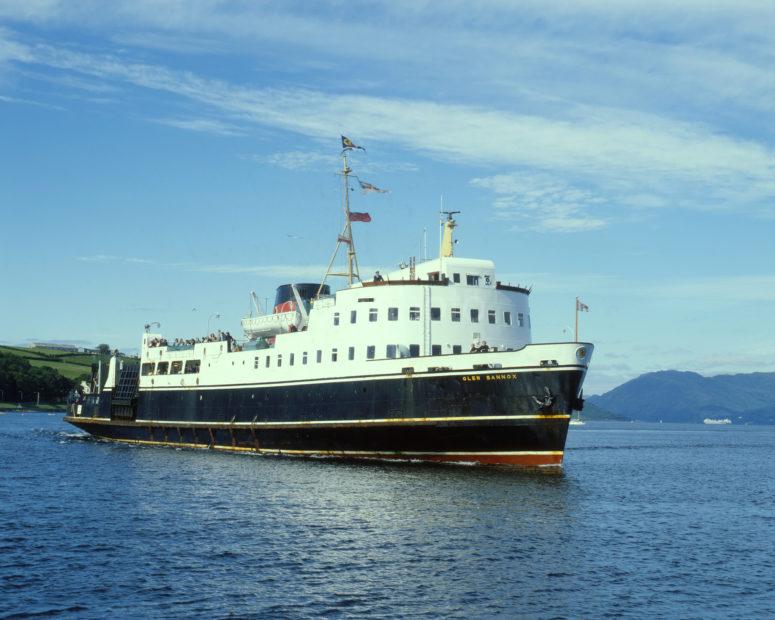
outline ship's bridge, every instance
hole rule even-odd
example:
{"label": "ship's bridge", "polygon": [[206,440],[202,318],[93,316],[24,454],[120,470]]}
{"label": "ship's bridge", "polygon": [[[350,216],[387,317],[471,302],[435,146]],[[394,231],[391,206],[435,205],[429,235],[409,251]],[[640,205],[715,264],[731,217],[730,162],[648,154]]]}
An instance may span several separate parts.
{"label": "ship's bridge", "polygon": [[415,280],[442,281],[447,280],[449,285],[458,285],[495,287],[495,269],[494,262],[490,260],[454,257],[450,256],[424,261],[415,265],[413,274],[411,265],[402,264],[398,270],[389,272],[386,276],[386,280]]}

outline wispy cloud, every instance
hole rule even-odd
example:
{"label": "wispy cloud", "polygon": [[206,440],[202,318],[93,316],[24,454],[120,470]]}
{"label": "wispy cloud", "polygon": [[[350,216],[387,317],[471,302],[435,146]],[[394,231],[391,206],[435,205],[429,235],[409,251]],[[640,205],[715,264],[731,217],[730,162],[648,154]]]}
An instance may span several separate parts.
{"label": "wispy cloud", "polygon": [[[242,274],[260,277],[290,279],[308,278],[319,279],[325,273],[326,265],[320,264],[298,265],[279,264],[261,265],[217,264],[204,264],[189,262],[170,262],[138,257],[131,257],[102,254],[75,257],[80,262],[122,265],[149,265],[170,270],[227,275]],[[370,267],[366,266],[361,269],[366,273],[374,269]]]}
{"label": "wispy cloud", "polygon": [[[153,65],[129,62],[112,56],[95,56],[47,46],[23,47],[15,56],[17,62],[42,65],[174,94],[199,103],[227,117],[319,138],[341,132],[341,109],[348,109],[348,129],[367,140],[387,142],[446,161],[515,167],[525,171],[548,171],[582,182],[592,193],[582,198],[593,201],[595,193],[617,187],[622,196],[650,194],[659,198],[679,194],[675,207],[706,209],[730,209],[771,212],[775,203],[775,154],[762,144],[717,133],[705,126],[636,112],[583,106],[572,109],[572,118],[558,118],[418,100],[356,95],[333,95],[315,90],[253,89]],[[576,187],[563,188],[559,196],[566,212],[553,214],[543,224],[548,230],[602,227],[604,218],[581,215],[581,206],[567,207]],[[181,121],[186,128],[229,133],[235,129],[217,124]],[[488,137],[488,148],[482,148],[482,136]]]}
{"label": "wispy cloud", "polygon": [[663,299],[678,300],[712,300],[716,303],[728,303],[775,302],[775,275],[767,274],[752,275],[743,274],[735,275],[687,278],[641,286],[636,289],[641,295],[649,297],[655,296]]}
{"label": "wispy cloud", "polygon": [[155,264],[155,261],[149,259],[136,257],[125,257],[113,255],[98,254],[96,255],[80,256],[75,259],[81,262],[98,263],[114,263],[137,264]]}
{"label": "wispy cloud", "polygon": [[329,170],[335,168],[339,162],[339,158],[337,157],[314,151],[287,151],[285,152],[279,152],[263,156],[258,155],[248,156],[249,159],[258,163],[268,164],[289,170],[299,170],[322,169]]}
{"label": "wispy cloud", "polygon": [[189,131],[201,132],[224,137],[232,137],[245,135],[245,131],[238,126],[215,119],[199,118],[156,118],[158,119],[148,119],[156,123]]}
{"label": "wispy cloud", "polygon": [[527,224],[514,227],[521,230],[525,228],[548,232],[581,232],[603,227],[608,223],[599,217],[593,217],[588,212],[593,208],[605,203],[604,199],[587,190],[570,186],[566,183],[545,175],[510,174],[479,178],[470,181],[473,186],[490,190],[497,196],[494,205],[496,219],[507,221],[516,220]]}
{"label": "wispy cloud", "polygon": [[22,98],[12,97],[4,95],[0,95],[0,102],[11,104],[27,105],[49,109],[60,111],[66,111],[66,108],[44,102]]}

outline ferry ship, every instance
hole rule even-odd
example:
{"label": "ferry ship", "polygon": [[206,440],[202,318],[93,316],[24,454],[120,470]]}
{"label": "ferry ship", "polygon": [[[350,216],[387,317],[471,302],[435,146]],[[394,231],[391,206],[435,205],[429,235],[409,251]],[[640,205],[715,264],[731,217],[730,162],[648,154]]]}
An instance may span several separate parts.
{"label": "ferry ship", "polygon": [[[350,211],[348,152],[357,147],[343,136],[344,224],[322,282],[281,284],[272,311],[241,319],[245,340],[209,338],[203,342],[168,340],[148,324],[142,336],[139,365],[112,357],[103,384],[71,405],[65,420],[96,437],[120,442],[286,455],[410,460],[561,468],[571,412],[582,409],[581,387],[594,349],[589,342],[533,343],[531,338],[530,289],[499,282],[493,261],[454,256],[457,211],[446,213],[438,258],[400,265],[397,269],[366,279],[360,278],[351,223],[369,216]],[[332,265],[342,249],[346,255],[347,270],[337,273]],[[344,276],[347,284],[332,294],[328,278]]]}

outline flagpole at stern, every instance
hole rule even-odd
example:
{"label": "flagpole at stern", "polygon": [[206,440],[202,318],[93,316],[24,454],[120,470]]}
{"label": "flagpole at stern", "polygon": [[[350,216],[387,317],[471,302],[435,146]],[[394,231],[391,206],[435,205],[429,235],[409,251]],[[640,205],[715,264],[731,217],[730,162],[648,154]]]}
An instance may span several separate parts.
{"label": "flagpole at stern", "polygon": [[575,304],[575,342],[579,342],[579,299],[580,298],[576,297]]}

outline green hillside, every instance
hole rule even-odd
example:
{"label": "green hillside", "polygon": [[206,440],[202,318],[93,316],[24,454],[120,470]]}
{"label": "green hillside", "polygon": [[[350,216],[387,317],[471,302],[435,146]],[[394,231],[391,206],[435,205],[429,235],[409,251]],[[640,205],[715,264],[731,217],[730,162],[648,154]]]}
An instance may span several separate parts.
{"label": "green hillside", "polygon": [[50,367],[65,377],[72,380],[82,379],[91,377],[91,365],[101,359],[105,365],[110,360],[108,355],[89,354],[42,348],[30,348],[1,345],[0,352],[17,356],[27,360],[32,367]]}

